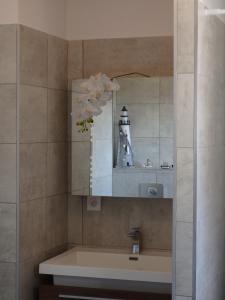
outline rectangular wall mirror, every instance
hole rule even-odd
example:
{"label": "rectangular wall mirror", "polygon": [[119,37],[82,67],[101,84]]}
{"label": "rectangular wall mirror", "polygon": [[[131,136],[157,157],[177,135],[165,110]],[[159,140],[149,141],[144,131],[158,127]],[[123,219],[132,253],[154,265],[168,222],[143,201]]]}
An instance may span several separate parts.
{"label": "rectangular wall mirror", "polygon": [[120,77],[116,79],[120,87],[119,91],[113,92],[111,98],[103,108],[101,114],[94,117],[94,123],[87,132],[79,132],[75,115],[79,105],[78,98],[82,93],[81,84],[86,80],[74,80],[72,86],[72,158],[72,195],[130,197],[173,198],[174,160],[173,156],[174,138],[174,116],[173,93],[173,77],[148,77],[141,74],[133,74]]}

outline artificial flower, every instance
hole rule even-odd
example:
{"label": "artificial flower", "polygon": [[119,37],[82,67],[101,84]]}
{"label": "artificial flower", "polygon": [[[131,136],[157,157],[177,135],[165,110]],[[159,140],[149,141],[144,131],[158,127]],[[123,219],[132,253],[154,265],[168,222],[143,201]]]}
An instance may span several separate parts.
{"label": "artificial flower", "polygon": [[87,80],[82,83],[80,87],[84,92],[84,94],[80,94],[77,98],[77,102],[78,104],[76,114],[77,125],[80,127],[80,131],[83,132],[88,130],[88,125],[93,125],[93,116],[96,116],[102,113],[101,107],[107,104],[112,98],[112,91],[118,91],[120,87],[116,80],[111,80],[106,74],[99,73],[94,76],[92,76]]}

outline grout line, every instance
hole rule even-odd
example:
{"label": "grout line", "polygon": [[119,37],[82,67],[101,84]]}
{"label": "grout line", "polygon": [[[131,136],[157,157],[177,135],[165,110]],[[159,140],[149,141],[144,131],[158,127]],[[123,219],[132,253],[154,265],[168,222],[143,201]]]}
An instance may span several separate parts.
{"label": "grout line", "polygon": [[84,68],[85,64],[85,42],[86,41],[82,40],[82,77],[84,80],[85,72]]}
{"label": "grout line", "polygon": [[0,145],[17,145],[17,142],[11,142],[3,143],[5,142],[0,142]]}
{"label": "grout line", "polygon": [[13,205],[13,206],[17,205],[17,202],[12,203],[14,202],[9,203],[11,202],[0,202],[0,206],[3,205]]}
{"label": "grout line", "polygon": [[174,10],[174,29],[173,27],[174,33],[174,71],[173,75],[174,79],[173,85],[174,111],[174,164],[175,168],[174,185],[173,211],[172,214],[172,232],[173,230],[172,237],[172,299],[175,300],[176,296],[176,275],[177,277],[176,270],[176,236],[177,225],[176,221],[177,201],[177,183],[176,185],[177,179],[177,138],[176,134],[177,130],[176,124],[177,102],[177,90],[176,92],[177,85],[177,81],[178,75],[177,70],[178,48],[178,0],[173,0]]}
{"label": "grout line", "polygon": [[194,73],[194,71],[190,71],[192,72],[177,72],[178,77],[181,75],[193,75]]}
{"label": "grout line", "polygon": [[[46,200],[50,198],[54,198],[56,197],[68,195],[68,192],[64,192],[60,193],[51,195],[44,195],[36,198],[24,200],[21,199],[21,204],[26,204],[31,202],[45,199]],[[0,205],[2,204],[1,202]]]}
{"label": "grout line", "polygon": [[176,224],[177,223],[189,224],[193,225],[193,222],[192,221],[188,221],[176,220]]}
{"label": "grout line", "polygon": [[3,86],[17,86],[17,82],[13,83],[6,83],[2,82],[1,84],[0,82],[0,87]]}
{"label": "grout line", "polygon": [[82,205],[82,230],[81,228],[82,232],[82,246],[84,246],[84,209],[85,197],[83,196],[81,197]]}
{"label": "grout line", "polygon": [[[20,83],[21,86],[30,87],[34,87],[42,89],[52,90],[66,92],[68,91],[67,88],[63,89],[50,87],[46,86],[37,85],[28,83]],[[12,85],[14,84],[10,84],[8,85]],[[5,85],[7,84],[2,84]]]}
{"label": "grout line", "polygon": [[198,39],[199,31],[198,24],[199,20],[198,18],[199,6],[199,2],[195,0],[194,7],[194,63],[194,94],[193,99],[194,103],[193,108],[193,146],[193,230],[192,228],[193,236],[193,246],[192,252],[193,250],[192,259],[192,292],[193,300],[195,300],[197,296],[197,285],[196,287],[197,281],[197,100],[198,96],[197,92],[198,78],[199,77],[198,72],[198,66],[197,62],[198,58]]}
{"label": "grout line", "polygon": [[17,213],[16,220],[16,241],[17,239],[16,246],[16,261],[17,259],[16,268],[16,299],[20,300],[20,294],[21,288],[20,281],[21,283],[20,274],[20,267],[19,263],[20,259],[20,174],[19,170],[20,164],[19,166],[20,160],[19,161],[20,155],[20,139],[19,141],[20,135],[19,121],[20,103],[20,28],[17,24],[16,45],[16,57],[17,55],[16,62],[16,72],[17,82],[16,87],[17,91],[16,98],[17,98],[16,105],[16,112],[17,110],[16,117],[16,133],[17,137],[16,146],[17,149],[16,154],[16,200],[17,204],[16,209],[17,210],[16,215]]}
{"label": "grout line", "polygon": [[[69,142],[65,141],[44,141],[42,142],[20,142],[20,144],[25,144],[25,145],[29,144],[27,145],[36,144],[66,144]],[[8,144],[11,145],[11,144],[12,143]],[[1,142],[0,144],[1,146]]]}
{"label": "grout line", "polygon": [[0,261],[0,264],[12,264],[17,265],[17,261],[11,262],[6,261],[8,262],[5,261]]}

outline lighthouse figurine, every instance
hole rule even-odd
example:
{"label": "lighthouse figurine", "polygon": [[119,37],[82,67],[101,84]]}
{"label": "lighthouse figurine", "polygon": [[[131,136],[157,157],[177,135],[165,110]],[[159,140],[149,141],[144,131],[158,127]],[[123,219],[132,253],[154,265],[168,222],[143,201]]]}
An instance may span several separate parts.
{"label": "lighthouse figurine", "polygon": [[125,106],[124,105],[121,111],[121,114],[119,122],[119,141],[118,150],[117,163],[117,167],[123,168],[126,167],[132,167],[134,166],[133,155],[131,144],[130,125],[130,121],[128,117],[128,112]]}

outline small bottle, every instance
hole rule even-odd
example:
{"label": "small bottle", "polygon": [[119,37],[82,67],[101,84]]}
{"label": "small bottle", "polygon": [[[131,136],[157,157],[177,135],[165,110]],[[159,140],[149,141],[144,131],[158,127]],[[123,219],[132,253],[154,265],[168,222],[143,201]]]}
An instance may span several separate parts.
{"label": "small bottle", "polygon": [[146,160],[146,164],[144,164],[144,167],[147,168],[153,168],[153,164],[151,160],[149,158]]}

